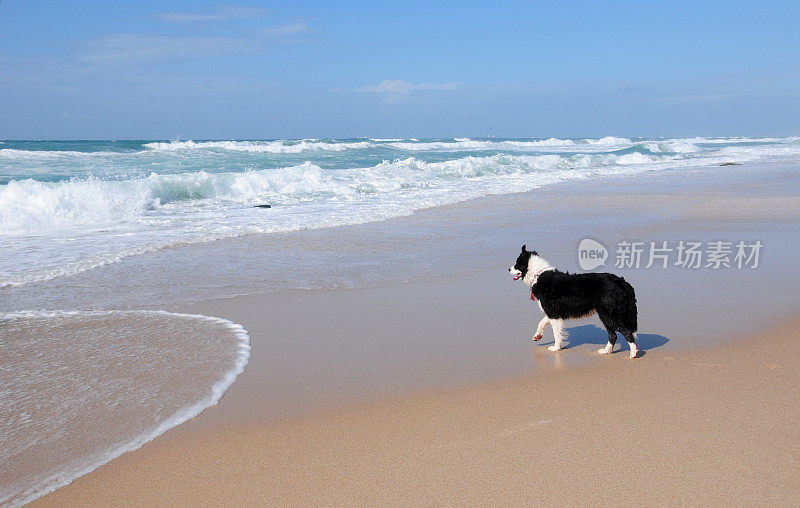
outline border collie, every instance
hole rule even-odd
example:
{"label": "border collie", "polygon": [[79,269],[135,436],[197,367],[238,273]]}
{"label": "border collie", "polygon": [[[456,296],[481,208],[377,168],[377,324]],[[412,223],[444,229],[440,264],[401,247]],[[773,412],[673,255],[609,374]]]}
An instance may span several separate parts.
{"label": "border collie", "polygon": [[635,342],[637,327],[637,308],[634,288],[621,277],[608,273],[593,273],[571,274],[557,270],[534,251],[527,251],[525,244],[513,267],[508,268],[515,281],[520,279],[531,288],[531,299],[537,301],[545,316],[540,322],[532,340],[539,341],[548,325],[552,325],[554,337],[554,345],[549,347],[550,352],[561,350],[565,337],[564,319],[587,317],[597,313],[608,333],[608,344],[597,351],[601,354],[611,353],[615,344],[618,331],[625,337],[630,347],[630,358],[635,358],[639,353]]}

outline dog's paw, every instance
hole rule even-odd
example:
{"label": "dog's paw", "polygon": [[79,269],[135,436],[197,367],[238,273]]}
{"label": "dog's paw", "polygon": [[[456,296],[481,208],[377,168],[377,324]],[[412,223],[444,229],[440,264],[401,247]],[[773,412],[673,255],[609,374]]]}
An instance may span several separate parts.
{"label": "dog's paw", "polygon": [[638,351],[631,351],[629,357],[631,359],[637,358],[638,356]]}
{"label": "dog's paw", "polygon": [[597,350],[598,353],[604,355],[604,354],[608,354],[612,351],[611,350],[606,348],[602,348]]}
{"label": "dog's paw", "polygon": [[554,345],[547,348],[549,349],[547,350],[551,351],[556,352],[554,351],[559,351],[561,348],[557,346]]}
{"label": "dog's paw", "polygon": [[541,339],[543,335],[541,334],[536,334],[538,335],[534,335],[532,338],[533,341],[537,341]]}

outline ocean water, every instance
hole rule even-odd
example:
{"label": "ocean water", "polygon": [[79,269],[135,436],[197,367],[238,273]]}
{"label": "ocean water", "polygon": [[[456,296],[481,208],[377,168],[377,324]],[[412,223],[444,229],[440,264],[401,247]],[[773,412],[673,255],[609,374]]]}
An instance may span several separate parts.
{"label": "ocean water", "polygon": [[[367,222],[410,214],[416,210],[486,195],[527,191],[549,183],[598,175],[635,174],[685,167],[710,166],[728,162],[778,162],[800,158],[800,138],[697,138],[653,139],[606,137],[597,139],[341,139],[240,141],[5,141],[0,144],[0,288],[54,279],[117,262],[127,257],[166,248],[235,237]],[[272,208],[256,208],[267,203]]]}
{"label": "ocean water", "polygon": [[135,449],[169,429],[191,418],[218,400],[243,369],[249,357],[249,337],[241,327],[223,319],[155,311],[37,311],[0,315],[0,328],[3,353],[0,360],[0,505],[18,506],[66,484],[128,450]]}

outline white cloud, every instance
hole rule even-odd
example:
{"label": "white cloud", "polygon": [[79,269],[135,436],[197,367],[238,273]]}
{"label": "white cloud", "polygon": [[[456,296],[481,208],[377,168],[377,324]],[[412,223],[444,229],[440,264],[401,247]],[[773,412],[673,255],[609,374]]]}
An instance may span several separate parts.
{"label": "white cloud", "polygon": [[209,57],[251,51],[257,46],[252,41],[240,38],[216,36],[198,36],[192,37],[157,35],[118,34],[94,40],[86,44],[76,57],[80,61],[91,63],[122,63],[184,58]]}
{"label": "white cloud", "polygon": [[744,97],[744,95],[737,93],[724,93],[720,94],[711,94],[689,95],[663,97],[658,100],[669,103],[683,103],[702,102],[713,101],[737,97]]}
{"label": "white cloud", "polygon": [[402,80],[385,80],[378,84],[366,86],[359,88],[349,90],[355,92],[380,93],[398,95],[405,95],[415,91],[452,91],[461,87],[464,83],[458,82],[432,83],[424,83],[414,84],[408,81]]}
{"label": "white cloud", "polygon": [[264,17],[268,11],[259,8],[242,6],[224,6],[217,9],[213,12],[205,13],[161,13],[156,15],[156,18],[164,22],[181,24],[186,23],[213,22],[242,19],[256,19]]}
{"label": "white cloud", "polygon": [[289,37],[310,32],[310,29],[305,23],[297,22],[284,25],[265,28],[260,33],[265,36],[272,37]]}
{"label": "white cloud", "polygon": [[116,34],[83,43],[75,56],[78,61],[85,63],[120,64],[147,62],[177,59],[212,57],[240,53],[249,53],[263,51],[268,44],[307,42],[299,36],[310,31],[304,23],[295,22],[283,25],[264,28],[256,32],[236,35],[195,35],[191,36],[169,35]]}

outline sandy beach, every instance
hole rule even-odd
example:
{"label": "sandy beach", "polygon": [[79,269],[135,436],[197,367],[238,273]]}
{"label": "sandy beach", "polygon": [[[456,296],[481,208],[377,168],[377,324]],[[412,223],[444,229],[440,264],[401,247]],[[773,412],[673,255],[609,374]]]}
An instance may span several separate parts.
{"label": "sandy beach", "polygon": [[[407,278],[358,289],[290,290],[176,304],[170,310],[220,316],[243,325],[251,335],[251,363],[216,407],[33,503],[52,506],[115,505],[569,504],[716,504],[796,505],[800,499],[797,326],[800,322],[794,298],[798,254],[791,249],[800,234],[796,166],[789,164],[767,168],[725,168],[641,179],[614,178],[545,187],[534,192],[486,199],[423,211],[387,222],[298,233],[242,245],[269,256],[270,248],[307,242],[324,258],[343,246],[371,245],[378,253],[397,247],[420,251],[431,276]],[[585,235],[612,244],[620,239],[759,239],[767,245],[759,270],[623,270],[639,298],[641,359],[628,360],[626,350],[603,358],[595,353],[606,339],[596,319],[568,323],[569,348],[556,354],[546,351],[553,335],[536,344],[529,339],[541,314],[505,272],[522,242],[533,243],[561,268],[576,270],[575,245]],[[441,251],[461,253],[454,266]],[[419,231],[441,239],[433,245]]]}
{"label": "sandy beach", "polygon": [[796,350],[798,321],[794,319],[767,330],[768,334],[725,347],[670,355],[653,349],[641,361],[628,361],[618,352],[592,368],[567,370],[439,392],[428,393],[267,425],[257,424],[172,433],[101,468],[35,503],[39,506],[108,505],[383,505],[455,504],[650,505],[796,505],[800,499],[800,431],[797,420],[800,356]]}

